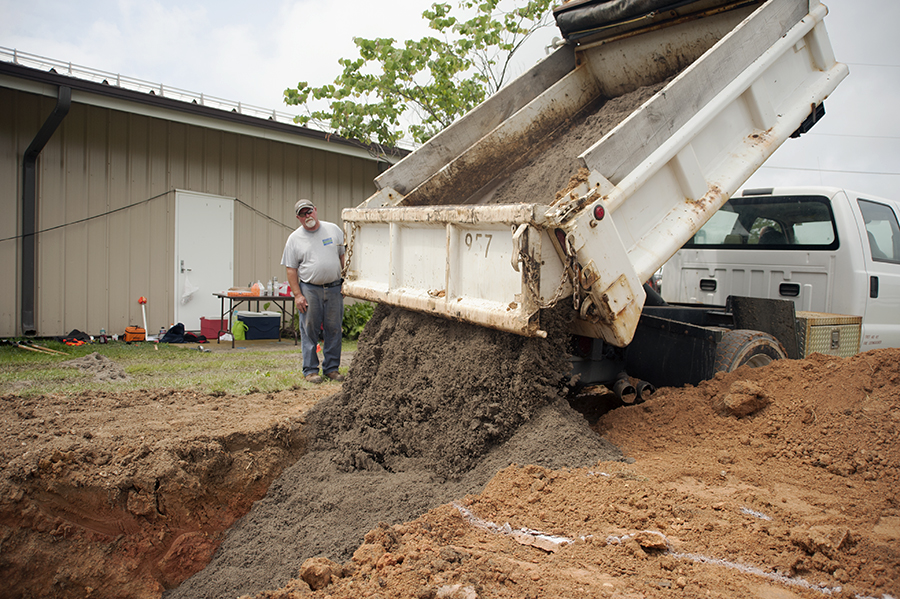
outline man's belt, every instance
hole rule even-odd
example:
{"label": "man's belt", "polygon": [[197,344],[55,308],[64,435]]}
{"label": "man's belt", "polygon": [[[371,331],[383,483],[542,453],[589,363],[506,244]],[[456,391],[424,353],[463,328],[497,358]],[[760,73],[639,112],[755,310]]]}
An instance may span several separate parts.
{"label": "man's belt", "polygon": [[304,282],[305,285],[308,285],[323,288],[330,288],[334,287],[339,286],[343,283],[343,278],[338,280],[330,283],[322,284],[318,284],[308,283]]}

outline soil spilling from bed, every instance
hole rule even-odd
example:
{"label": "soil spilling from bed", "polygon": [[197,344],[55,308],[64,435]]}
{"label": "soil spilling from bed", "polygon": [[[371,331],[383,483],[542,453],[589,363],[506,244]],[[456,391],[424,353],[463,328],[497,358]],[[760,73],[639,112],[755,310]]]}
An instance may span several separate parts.
{"label": "soil spilling from bed", "polygon": [[586,421],[562,399],[561,383],[569,369],[564,346],[566,321],[558,315],[547,314],[542,324],[550,333],[547,339],[531,339],[400,310],[379,306],[366,328],[342,392],[317,404],[305,417],[310,451],[274,483],[266,496],[232,529],[209,565],[166,597],[220,597],[254,593],[286,584],[306,558],[323,556],[340,563],[348,560],[371,528],[412,520],[428,510],[481,489],[500,470],[512,464],[533,464],[548,468],[587,466],[605,460],[622,460],[620,451],[591,431]]}
{"label": "soil spilling from bed", "polygon": [[[589,466],[601,461],[623,459],[619,450],[590,431],[586,421],[563,400],[562,383],[570,369],[565,343],[568,338],[565,310],[542,315],[542,327],[549,332],[548,339],[528,339],[475,326],[380,306],[364,332],[348,378],[340,394],[318,404],[307,416],[306,430],[311,451],[272,486],[267,496],[231,531],[208,567],[171,592],[171,597],[214,597],[252,593],[286,583],[306,558],[322,555],[337,561],[348,561],[366,533],[381,522],[393,524],[409,520],[436,506],[481,489],[496,472],[512,464],[530,464],[550,468]],[[499,178],[483,203],[549,201],[581,174],[577,156],[607,133],[665,84],[660,82],[611,100],[600,99],[523,153],[508,176]]]}

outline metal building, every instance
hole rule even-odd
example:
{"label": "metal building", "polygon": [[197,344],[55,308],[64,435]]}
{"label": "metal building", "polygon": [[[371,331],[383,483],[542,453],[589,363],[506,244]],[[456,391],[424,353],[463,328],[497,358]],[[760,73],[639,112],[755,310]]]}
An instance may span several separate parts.
{"label": "metal building", "polygon": [[148,334],[179,321],[189,330],[199,330],[200,316],[217,317],[220,303],[212,293],[276,276],[285,279],[280,260],[286,237],[298,224],[291,208],[299,197],[311,198],[318,205],[320,218],[340,224],[341,209],[359,204],[375,191],[373,180],[379,171],[379,159],[364,145],[275,119],[246,114],[239,104],[230,110],[211,106],[202,95],[189,100],[169,98],[165,88],[127,87],[109,77],[98,81],[0,60],[0,195],[5,214],[0,225],[0,336],[59,336],[76,329],[95,335],[103,328],[111,334],[143,321],[139,298],[145,296]]}

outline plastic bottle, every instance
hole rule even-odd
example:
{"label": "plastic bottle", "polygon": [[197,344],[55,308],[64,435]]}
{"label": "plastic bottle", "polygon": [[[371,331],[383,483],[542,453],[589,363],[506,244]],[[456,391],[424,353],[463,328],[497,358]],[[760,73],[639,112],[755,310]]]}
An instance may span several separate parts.
{"label": "plastic bottle", "polygon": [[105,328],[101,328],[100,331],[100,335],[99,339],[101,344],[106,344],[107,342],[107,337],[106,333]]}
{"label": "plastic bottle", "polygon": [[164,326],[160,328],[160,330],[158,340],[159,341],[161,341],[164,336],[166,331]]}

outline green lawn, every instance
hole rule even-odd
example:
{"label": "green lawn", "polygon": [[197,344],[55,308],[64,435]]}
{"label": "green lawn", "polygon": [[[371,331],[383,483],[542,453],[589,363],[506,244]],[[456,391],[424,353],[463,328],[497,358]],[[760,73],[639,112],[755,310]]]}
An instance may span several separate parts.
{"label": "green lawn", "polygon": [[[302,378],[300,350],[289,340],[282,340],[282,344],[290,344],[288,348],[268,346],[264,348],[226,349],[219,347],[210,353],[198,351],[196,344],[174,345],[151,342],[133,343],[116,342],[71,347],[57,341],[37,340],[38,345],[65,352],[70,355],[46,355],[5,344],[0,347],[0,394],[31,396],[47,394],[75,395],[87,391],[190,389],[207,394],[242,394],[312,387]],[[110,382],[96,382],[91,372],[61,365],[65,361],[85,356],[95,352],[104,356],[124,369],[128,379]],[[357,342],[344,340],[343,352],[355,352]]]}

